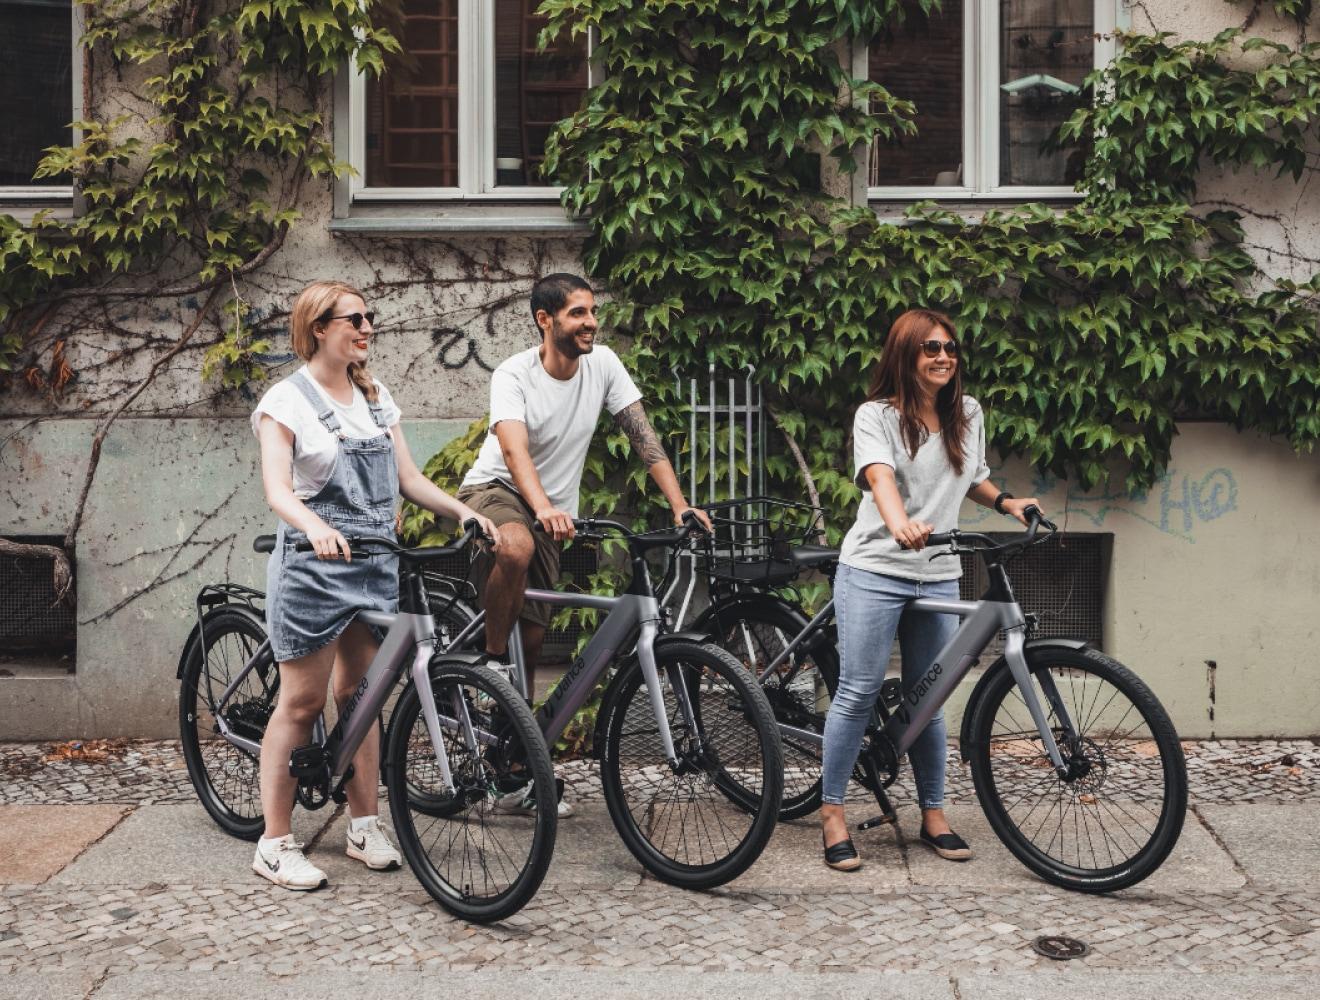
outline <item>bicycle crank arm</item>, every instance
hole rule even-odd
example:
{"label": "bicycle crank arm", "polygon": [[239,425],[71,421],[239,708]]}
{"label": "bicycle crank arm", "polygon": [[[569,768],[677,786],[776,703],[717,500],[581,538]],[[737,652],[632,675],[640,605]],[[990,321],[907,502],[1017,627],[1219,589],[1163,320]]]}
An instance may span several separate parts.
{"label": "bicycle crank arm", "polygon": [[883,825],[896,823],[896,812],[885,791],[880,774],[873,761],[866,755],[861,762],[871,782],[873,793],[881,810],[881,814],[864,821],[857,826],[857,831],[865,831]]}

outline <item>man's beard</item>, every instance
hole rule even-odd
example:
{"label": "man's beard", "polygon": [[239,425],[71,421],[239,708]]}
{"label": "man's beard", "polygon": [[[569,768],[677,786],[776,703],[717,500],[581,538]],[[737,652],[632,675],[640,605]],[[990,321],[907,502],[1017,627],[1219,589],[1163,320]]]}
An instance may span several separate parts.
{"label": "man's beard", "polygon": [[592,351],[594,347],[594,334],[592,344],[584,349],[578,343],[576,334],[565,333],[556,321],[552,326],[551,337],[558,352],[568,358],[575,359]]}

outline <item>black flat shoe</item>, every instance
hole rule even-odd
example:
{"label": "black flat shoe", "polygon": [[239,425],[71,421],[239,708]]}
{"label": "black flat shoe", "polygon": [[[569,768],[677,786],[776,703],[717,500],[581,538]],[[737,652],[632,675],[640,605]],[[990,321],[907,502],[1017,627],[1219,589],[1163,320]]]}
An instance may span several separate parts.
{"label": "black flat shoe", "polygon": [[952,832],[935,836],[930,835],[926,830],[923,823],[920,834],[920,840],[932,849],[941,857],[947,860],[960,861],[970,860],[974,854],[971,849],[962,838]]}
{"label": "black flat shoe", "polygon": [[861,867],[862,862],[852,841],[848,838],[833,845],[824,847],[824,859],[826,864],[833,869],[841,871],[854,871]]}

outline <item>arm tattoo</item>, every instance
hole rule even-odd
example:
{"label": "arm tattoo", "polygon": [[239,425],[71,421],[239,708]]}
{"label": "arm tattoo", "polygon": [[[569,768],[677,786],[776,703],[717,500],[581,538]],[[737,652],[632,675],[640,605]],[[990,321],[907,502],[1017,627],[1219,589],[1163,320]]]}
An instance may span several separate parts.
{"label": "arm tattoo", "polygon": [[641,402],[637,401],[628,406],[615,415],[615,421],[628,437],[634,450],[642,460],[648,469],[659,462],[667,461],[667,455],[648,419]]}

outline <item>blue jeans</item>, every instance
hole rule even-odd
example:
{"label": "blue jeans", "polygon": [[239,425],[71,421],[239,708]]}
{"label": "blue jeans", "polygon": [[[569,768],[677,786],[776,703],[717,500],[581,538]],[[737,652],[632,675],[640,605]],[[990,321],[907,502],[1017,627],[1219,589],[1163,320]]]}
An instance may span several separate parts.
{"label": "blue jeans", "polygon": [[[903,685],[905,690],[928,669],[959,624],[956,615],[902,614],[907,601],[919,597],[958,598],[958,581],[919,582],[871,572],[840,564],[834,580],[834,595],[841,669],[838,688],[825,722],[822,770],[822,802],[842,805],[869,718],[884,678],[896,633],[901,644]],[[934,716],[908,751],[921,809],[943,807],[947,738],[942,710]]]}

